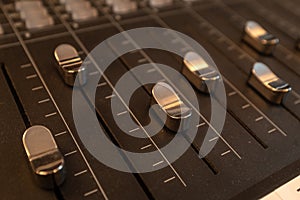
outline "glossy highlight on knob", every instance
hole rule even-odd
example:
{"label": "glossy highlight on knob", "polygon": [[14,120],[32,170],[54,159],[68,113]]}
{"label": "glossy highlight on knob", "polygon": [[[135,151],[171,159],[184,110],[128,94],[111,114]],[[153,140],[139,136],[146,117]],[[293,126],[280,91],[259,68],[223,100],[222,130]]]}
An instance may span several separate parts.
{"label": "glossy highlight on knob", "polygon": [[23,144],[35,178],[41,187],[48,189],[51,189],[58,185],[62,184],[65,178],[65,164],[64,159],[59,150],[50,130],[43,126],[37,125],[29,128],[24,132],[23,137]]}
{"label": "glossy highlight on knob", "polygon": [[[86,67],[82,66],[82,61],[77,51],[74,47],[69,44],[61,44],[55,49],[54,54],[55,57],[58,64],[58,69],[65,83],[70,86],[80,86],[85,84],[86,82]],[[77,76],[79,76],[77,80],[75,85],[75,81]]]}
{"label": "glossy highlight on knob", "polygon": [[152,90],[153,99],[152,103],[154,104],[158,104],[159,108],[158,109],[154,109],[156,113],[161,120],[164,120],[166,115],[166,117],[165,126],[172,131],[176,132],[177,131],[183,131],[189,128],[189,124],[190,118],[192,114],[191,109],[186,104],[182,102],[171,86],[169,84],[162,82],[157,82],[159,83],[155,84]]}
{"label": "glossy highlight on knob", "polygon": [[259,24],[257,22],[253,21],[247,21],[244,27],[243,40],[259,52],[263,54],[269,55],[272,54],[275,48],[279,43],[279,39],[270,33]]}
{"label": "glossy highlight on knob", "polygon": [[287,83],[275,75],[269,68],[269,67],[262,63],[258,62],[256,62],[253,67],[249,78],[248,83],[256,90],[268,100],[273,103],[277,104],[281,104],[285,97],[291,90],[291,88],[288,83]]}

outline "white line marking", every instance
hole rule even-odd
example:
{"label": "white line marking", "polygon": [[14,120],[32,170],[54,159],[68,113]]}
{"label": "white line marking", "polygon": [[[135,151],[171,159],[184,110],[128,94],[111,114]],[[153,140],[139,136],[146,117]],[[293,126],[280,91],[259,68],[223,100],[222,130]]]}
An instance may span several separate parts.
{"label": "white line marking", "polygon": [[235,49],[235,46],[233,45],[231,45],[227,47],[227,50],[231,51]]}
{"label": "white line marking", "polygon": [[27,64],[21,65],[20,68],[22,69],[27,68],[32,66],[31,63],[29,63]]}
{"label": "white line marking", "polygon": [[97,190],[99,189],[95,189],[91,191],[84,194],[84,197],[90,196],[91,195],[99,191]]}
{"label": "white line marking", "polygon": [[117,116],[119,116],[127,113],[129,111],[125,111],[118,113]]}
{"label": "white line marking", "polygon": [[34,75],[30,75],[26,76],[26,79],[32,79],[37,77],[37,74],[32,74]]}
{"label": "white line marking", "polygon": [[278,129],[274,128],[270,130],[269,129],[268,133],[272,133],[276,131]]}
{"label": "white line marking", "polygon": [[259,117],[254,120],[257,122],[263,119],[263,116]]}
{"label": "white line marking", "polygon": [[36,91],[44,88],[42,87],[44,86],[39,86],[31,89],[33,90],[31,91]]}
{"label": "white line marking", "polygon": [[300,99],[299,99],[295,101],[294,104],[295,105],[300,104]]}
{"label": "white line marking", "polygon": [[105,99],[110,99],[114,97],[115,97],[114,93],[113,95],[106,96]]}
{"label": "white line marking", "polygon": [[208,141],[211,142],[218,139],[220,137],[216,137],[211,139]]}
{"label": "white line marking", "polygon": [[201,123],[195,126],[197,127],[197,128],[205,125],[207,123],[204,122],[202,123]]}
{"label": "white line marking", "polygon": [[236,94],[238,94],[234,91],[229,93],[228,92],[228,96],[232,96]]}
{"label": "white line marking", "polygon": [[129,133],[139,130],[140,128],[139,127],[134,129],[133,129],[129,131]]}
{"label": "white line marking", "polygon": [[147,70],[147,73],[151,73],[156,71],[156,69],[155,68]]}
{"label": "white line marking", "polygon": [[164,183],[167,183],[173,180],[174,178],[175,180],[175,176],[174,176],[170,178],[165,180]]}
{"label": "white line marking", "polygon": [[77,150],[75,150],[71,152],[65,154],[64,156],[69,156],[73,154],[77,153]]}
{"label": "white line marking", "polygon": [[74,174],[75,177],[83,174],[87,172],[87,170],[84,170],[80,172]]}
{"label": "white line marking", "polygon": [[58,133],[54,135],[55,137],[63,135],[67,133],[67,131],[63,131],[63,132]]}
{"label": "white line marking", "polygon": [[142,58],[137,61],[138,63],[142,63],[147,62],[147,59],[146,58]]}
{"label": "white line marking", "polygon": [[154,168],[156,166],[163,163],[164,161],[163,160],[158,162],[154,164],[153,165]]}
{"label": "white line marking", "polygon": [[242,108],[242,109],[246,109],[246,108],[250,107],[250,104],[245,104],[247,105],[243,105]]}
{"label": "white line marking", "polygon": [[99,83],[97,86],[97,87],[101,87],[107,85],[107,83],[105,82],[101,82],[103,83]]}
{"label": "white line marking", "polygon": [[227,154],[231,152],[231,150],[229,150],[221,154],[221,156],[225,156]]}
{"label": "white line marking", "polygon": [[238,59],[241,60],[245,58],[246,56],[246,54],[242,54],[238,56]]}
{"label": "white line marking", "polygon": [[55,112],[45,115],[46,118],[53,116],[57,114],[57,112]]}
{"label": "white line marking", "polygon": [[96,72],[90,72],[89,75],[90,76],[96,75],[100,72],[98,71],[94,71]]}
{"label": "white line marking", "polygon": [[48,98],[43,100],[38,101],[38,105],[39,104],[45,103],[50,101],[50,99]]}
{"label": "white line marking", "polygon": [[145,146],[140,148],[142,150],[146,149],[152,146],[152,144],[149,144]]}

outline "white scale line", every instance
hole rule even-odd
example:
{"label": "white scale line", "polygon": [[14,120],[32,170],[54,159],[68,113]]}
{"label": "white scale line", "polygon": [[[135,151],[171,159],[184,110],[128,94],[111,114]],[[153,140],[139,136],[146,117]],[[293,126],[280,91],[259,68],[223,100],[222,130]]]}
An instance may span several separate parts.
{"label": "white scale line", "polygon": [[[50,92],[49,88],[47,86],[45,81],[41,75],[41,74],[35,62],[21,36],[17,28],[13,26],[13,21],[9,18],[7,13],[2,3],[0,3],[1,8],[3,11],[3,13],[7,19],[24,50],[31,63],[39,77],[53,103],[61,118],[72,138],[82,157],[93,177],[98,187],[106,200],[108,200],[108,198],[99,182],[92,169],[86,158],[83,153],[71,130],[63,116],[54,98]],[[60,14],[56,12],[53,6],[52,7],[57,16]],[[65,25],[64,21],[61,22]],[[85,53],[87,52],[86,50]]]}
{"label": "white scale line", "polygon": [[153,163],[153,167],[154,167],[163,163],[164,161],[163,160],[158,162],[154,164]]}
{"label": "white scale line", "polygon": [[250,104],[245,104],[247,105],[243,105],[242,108],[242,109],[246,109],[246,108],[250,107]]}
{"label": "white scale line", "polygon": [[125,111],[118,113],[117,116],[120,116],[127,113],[129,111]]}
{"label": "white scale line", "polygon": [[96,75],[100,72],[96,71],[94,72],[90,72],[89,75],[90,76]]}
{"label": "white scale line", "polygon": [[300,104],[300,98],[298,101],[297,99],[294,103],[294,105]]}
{"label": "white scale line", "polygon": [[53,116],[57,114],[57,112],[55,112],[45,115],[46,118]]}
{"label": "white scale line", "polygon": [[129,133],[131,133],[136,131],[140,129],[141,128],[136,128],[129,131]]}
{"label": "white scale line", "polygon": [[177,177],[174,176],[168,179],[164,180],[164,183],[167,183],[175,179]]}
{"label": "white scale line", "polygon": [[115,97],[114,93],[113,95],[106,96],[105,99],[110,99],[114,97]]}
{"label": "white scale line", "polygon": [[263,119],[263,116],[257,118],[256,117],[255,122],[257,122]]}
{"label": "white scale line", "polygon": [[63,132],[58,133],[54,135],[55,137],[63,135],[67,133],[67,131],[63,131]]}
{"label": "white scale line", "polygon": [[141,58],[143,59],[140,59],[139,58],[138,63],[143,63],[147,62],[147,59],[145,58]]}
{"label": "white scale line", "polygon": [[216,137],[211,139],[208,141],[211,142],[216,140],[220,137]]}
{"label": "white scale line", "polygon": [[275,132],[276,130],[276,128],[274,128],[268,131],[269,134]]}
{"label": "white scale line", "polygon": [[196,128],[204,126],[206,123],[204,122],[202,123],[201,123],[195,126],[198,127]]}
{"label": "white scale line", "polygon": [[38,105],[39,104],[45,103],[50,101],[50,99],[48,98],[43,100],[38,101]]}
{"label": "white scale line", "polygon": [[40,86],[32,88],[32,91],[35,91],[43,89],[43,86]]}
{"label": "white scale line", "polygon": [[31,63],[29,63],[27,64],[21,65],[20,67],[21,69],[28,68],[32,66]]}
{"label": "white scale line", "polygon": [[231,150],[229,150],[221,154],[221,156],[225,156],[227,154],[231,152]]}
{"label": "white scale line", "polygon": [[156,69],[155,68],[147,70],[147,73],[151,73],[156,71]]}
{"label": "white scale line", "polygon": [[64,155],[66,157],[74,154],[77,153],[77,150],[74,150],[74,151],[67,153]]}
{"label": "white scale line", "polygon": [[84,197],[90,196],[91,195],[99,191],[97,190],[99,189],[95,189],[91,191],[84,194]]}
{"label": "white scale line", "polygon": [[237,94],[234,90],[233,92],[228,93],[228,95],[229,97],[234,95]]}
{"label": "white scale line", "polygon": [[83,174],[87,172],[87,170],[82,170],[84,171],[81,171],[77,173],[74,174],[75,177]]}
{"label": "white scale line", "polygon": [[139,149],[143,150],[146,149],[152,146],[152,144],[150,144],[145,146],[144,146]]}
{"label": "white scale line", "polygon": [[98,87],[102,87],[108,84],[105,82],[102,83],[100,83],[96,86]]}
{"label": "white scale line", "polygon": [[26,76],[26,78],[27,80],[32,79],[37,77],[37,74],[32,74],[34,75],[30,75]]}
{"label": "white scale line", "polygon": [[247,57],[246,54],[242,54],[238,56],[238,59],[241,60]]}

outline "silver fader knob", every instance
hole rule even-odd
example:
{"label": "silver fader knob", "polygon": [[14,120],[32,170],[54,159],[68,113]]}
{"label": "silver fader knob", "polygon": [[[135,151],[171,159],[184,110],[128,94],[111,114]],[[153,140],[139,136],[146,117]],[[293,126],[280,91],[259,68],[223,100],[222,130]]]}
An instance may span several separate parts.
{"label": "silver fader knob", "polygon": [[72,19],[75,21],[82,21],[94,18],[98,16],[98,12],[97,9],[96,9],[92,7],[88,8],[90,9],[73,10],[72,13]]}
{"label": "silver fader knob", "polygon": [[51,189],[60,184],[63,183],[65,176],[65,164],[64,159],[60,152],[52,135],[49,129],[43,126],[33,126],[26,130],[23,136],[23,145],[25,149],[28,158],[36,180],[37,180],[41,187]]}
{"label": "silver fader knob", "polygon": [[48,15],[43,15],[42,13],[38,13],[40,14],[30,16],[25,19],[25,25],[27,29],[36,29],[41,28],[55,24],[53,18]]}
{"label": "silver fader knob", "polygon": [[164,120],[166,115],[166,117],[165,126],[169,129],[175,132],[178,131],[183,131],[188,129],[189,127],[190,118],[192,114],[191,109],[184,104],[177,95],[171,86],[166,83],[162,82],[158,82],[153,88],[152,91],[153,99],[152,103],[154,104],[158,104],[159,108],[155,107],[154,109],[157,115],[163,120]]}
{"label": "silver fader knob", "polygon": [[[55,49],[54,54],[55,57],[58,63],[58,69],[64,81],[67,85],[73,86],[77,86],[84,85],[86,82],[86,68],[82,66],[82,61],[76,49],[72,46],[68,44],[61,44]],[[79,76],[78,78],[78,82],[75,83],[76,77]]]}
{"label": "silver fader knob", "polygon": [[119,15],[130,14],[132,12],[136,11],[137,9],[137,3],[133,1],[129,0],[114,0],[112,4],[112,9],[114,13]]}
{"label": "silver fader knob", "polygon": [[248,83],[262,95],[271,102],[275,103],[276,104],[281,104],[284,99],[284,98],[291,90],[291,88],[288,83],[287,83],[275,75],[265,64],[258,62],[256,63],[255,63],[253,67],[249,78]]}
{"label": "silver fader knob", "polygon": [[166,6],[170,6],[173,2],[173,0],[150,0],[149,5],[154,8],[161,8]]}
{"label": "silver fader knob", "polygon": [[217,85],[220,79],[220,75],[219,74],[215,69],[215,68],[211,66],[207,63],[205,61],[201,56],[194,52],[187,52],[184,57],[182,72],[185,77],[200,91],[205,93],[209,93],[209,91],[213,91]]}
{"label": "silver fader knob", "polygon": [[28,0],[26,1],[19,1],[15,2],[15,9],[18,11],[32,9],[30,10],[35,10],[39,9],[43,7],[43,5],[41,1],[32,1]]}
{"label": "silver fader knob", "polygon": [[243,40],[253,47],[255,49],[261,53],[266,54],[268,55],[272,53],[274,49],[279,42],[279,39],[274,36],[256,22],[252,21],[247,21],[244,27],[244,31]]}

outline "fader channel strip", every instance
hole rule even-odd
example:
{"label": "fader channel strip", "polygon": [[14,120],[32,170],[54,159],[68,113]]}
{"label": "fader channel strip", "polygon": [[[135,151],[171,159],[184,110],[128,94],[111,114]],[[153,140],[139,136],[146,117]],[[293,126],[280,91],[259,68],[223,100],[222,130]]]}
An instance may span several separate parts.
{"label": "fader channel strip", "polygon": [[[1,129],[0,134],[1,184],[0,199],[208,199],[300,199],[299,192],[300,184],[275,190],[300,175],[300,51],[300,3],[296,0],[283,1],[233,0],[222,1],[160,0],[139,1],[79,0],[20,1],[16,2],[2,0],[0,14],[0,91]],[[153,169],[165,164],[164,168],[145,173],[128,173],[119,171],[105,165],[92,156],[79,137],[74,123],[72,111],[72,78],[64,68],[78,66],[99,43],[120,32],[141,27],[159,27],[172,29],[190,36],[205,48],[215,62],[222,76],[226,91],[227,104],[224,128],[220,133],[210,123],[212,102],[206,90],[193,85],[199,103],[200,111],[191,110],[192,115],[198,115],[197,134],[186,152],[172,164],[162,151],[152,165]],[[178,80],[154,67],[146,71],[144,75],[155,77],[162,84],[141,86],[131,98],[129,107],[119,105],[117,114],[120,118],[129,113],[139,124],[138,128],[128,126],[127,133],[120,129],[112,116],[111,99],[122,102],[122,96],[114,95],[114,86],[125,73],[142,64],[154,62],[164,64],[187,76],[188,80],[193,83],[189,76],[182,71],[185,61],[190,61],[167,51],[154,49],[141,49],[123,55],[114,61],[104,73],[98,84],[95,99],[82,89],[78,98],[82,113],[96,111],[99,123],[107,137],[116,145],[131,152],[144,153],[154,151],[165,146],[174,138],[173,123],[168,124],[155,136],[146,138],[130,137],[128,133],[139,135],[150,121],[148,113],[153,99],[153,88]],[[150,42],[177,49],[197,60],[202,59],[178,36],[167,31],[159,39],[150,33],[145,36]],[[49,159],[54,159],[58,171],[53,181],[39,177],[37,182],[34,167],[41,162],[50,163]],[[198,157],[206,132],[210,129],[216,133],[208,142],[218,141],[210,153],[203,158]],[[101,69],[87,66],[86,74],[77,73],[83,76],[82,82],[87,82],[100,73]],[[112,52],[118,55],[118,45],[134,45],[134,38],[125,37],[117,44],[109,43]],[[36,159],[40,146],[46,146],[53,156]],[[117,156],[131,168],[135,168],[135,164],[121,152]],[[131,71],[129,76],[137,83],[141,83],[143,78]],[[34,146],[39,137],[48,144]],[[178,98],[185,99],[184,92],[180,93]],[[68,55],[73,59],[66,59]]]}

